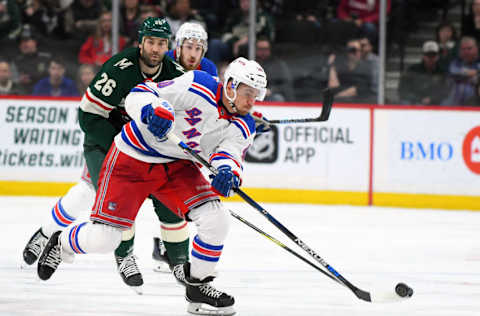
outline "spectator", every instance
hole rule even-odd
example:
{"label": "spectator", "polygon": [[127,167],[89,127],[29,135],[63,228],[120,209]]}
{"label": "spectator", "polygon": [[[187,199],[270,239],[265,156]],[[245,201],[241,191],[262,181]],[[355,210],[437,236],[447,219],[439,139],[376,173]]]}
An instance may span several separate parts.
{"label": "spectator", "polygon": [[[378,35],[378,29],[380,2],[379,0],[341,0],[337,8],[337,17],[341,20],[354,22],[359,29],[363,32],[363,35],[368,37],[372,43],[377,43]],[[391,8],[391,0],[387,0],[387,15],[389,15]]]}
{"label": "spectator", "polygon": [[10,65],[6,59],[0,58],[0,95],[23,95],[24,91],[20,86],[13,82],[12,78],[12,74],[10,69]]}
{"label": "spectator", "polygon": [[[186,22],[193,22],[201,24],[204,29],[208,31],[206,27],[206,24],[202,17],[194,10],[192,9],[190,4],[190,0],[171,0],[167,7],[167,20],[170,25],[172,32],[172,34],[176,34],[181,25]],[[172,35],[172,43],[174,39]]]}
{"label": "spectator", "polygon": [[480,40],[480,0],[473,0],[470,7],[470,11],[467,15],[462,18],[462,25],[461,30],[462,36],[469,36],[475,38],[477,42]]}
{"label": "spectator", "polygon": [[[228,17],[222,39],[211,39],[209,46],[209,51],[206,56],[216,63],[227,60],[246,54],[248,42],[249,14],[250,4],[250,0],[238,0],[240,5],[240,9],[231,11]],[[273,17],[259,8],[257,9],[256,32],[256,36],[266,36],[270,42],[274,42],[275,32]]]}
{"label": "spectator", "polygon": [[95,32],[97,23],[100,16],[103,10],[102,1],[98,0],[74,0],[71,9],[72,16],[74,27],[74,38],[80,43],[86,40],[86,38]]}
{"label": "spectator", "polygon": [[121,13],[123,28],[123,32],[126,37],[128,37],[128,41],[132,42],[137,39],[138,35],[138,29],[143,20],[140,20],[141,11],[140,9],[139,0],[124,0],[123,5],[121,9]]}
{"label": "spectator", "polygon": [[373,71],[370,64],[362,59],[360,40],[349,40],[346,47],[347,53],[339,56],[331,55],[329,58],[330,70],[329,72],[328,87],[332,89],[338,102],[357,102],[362,103],[375,102],[375,94],[372,90],[373,82]]}
{"label": "spectator", "polygon": [[480,85],[478,82],[475,89],[475,95],[471,97],[470,97],[466,100],[465,105],[470,106],[476,106],[476,107],[480,106]]}
{"label": "spectator", "polygon": [[79,94],[75,86],[74,81],[68,78],[64,77],[65,71],[65,63],[61,58],[55,57],[50,60],[48,70],[49,76],[40,80],[34,87],[33,95],[40,96],[64,97],[73,96],[78,96]]}
{"label": "spectator", "polygon": [[166,16],[166,14],[167,0],[140,0],[140,4],[141,12],[149,11],[153,12],[153,14],[149,16],[155,17]]}
{"label": "spectator", "polygon": [[457,55],[458,46],[457,41],[457,37],[456,30],[453,24],[447,22],[443,22],[437,27],[436,32],[436,38],[440,49],[439,54],[439,60],[440,66],[447,70],[450,63]]}
{"label": "spectator", "polygon": [[73,2],[73,0],[61,0],[57,1],[53,0],[28,0],[23,11],[23,22],[31,26],[35,30],[43,36],[48,37],[50,41],[52,38],[59,39],[65,39],[73,32],[73,25],[71,15],[68,15],[70,12],[69,8]]}
{"label": "spectator", "polygon": [[[106,11],[101,14],[98,22],[95,34],[87,38],[86,42],[81,47],[78,56],[79,64],[90,64],[99,66],[106,62],[112,55],[111,31],[112,29],[112,15],[110,11]],[[120,36],[119,41],[119,52],[125,48],[127,42],[125,37]]]}
{"label": "spectator", "polygon": [[95,66],[88,64],[84,64],[79,66],[77,73],[76,79],[76,83],[77,89],[80,95],[83,95],[90,83],[93,79],[94,78],[97,71]]}
{"label": "spectator", "polygon": [[272,49],[270,41],[265,37],[258,37],[256,44],[256,60],[263,68],[269,79],[269,83],[265,99],[267,101],[294,101],[294,95],[292,77],[288,66],[285,61],[272,56]]}
{"label": "spectator", "polygon": [[325,25],[328,8],[328,1],[308,0],[296,0],[294,1],[284,1],[280,4],[275,1],[262,1],[262,5],[268,12],[277,16],[281,16],[282,22],[278,26],[275,42],[301,43],[310,45],[314,43],[324,42],[325,35]]}
{"label": "spectator", "polygon": [[12,46],[15,41],[19,35],[21,31],[21,16],[19,7],[16,0],[0,0],[0,46],[2,46],[2,54],[5,54],[5,49]]}
{"label": "spectator", "polygon": [[426,41],[422,47],[423,54],[422,61],[409,67],[405,74],[400,77],[399,92],[400,102],[403,104],[426,105],[440,105],[448,93],[448,87],[446,81],[446,74],[445,69],[440,66],[439,59],[439,45],[433,41]]}
{"label": "spectator", "polygon": [[373,69],[372,70],[372,74],[373,78],[371,90],[376,94],[378,93],[379,72],[379,68],[380,64],[379,57],[373,51],[373,47],[368,37],[364,37],[360,39],[361,51],[362,60],[363,60],[370,64],[369,68]]}
{"label": "spectator", "polygon": [[225,25],[226,14],[223,13],[230,12],[233,8],[233,1],[217,0],[191,0],[192,9],[197,11],[199,15],[201,15],[206,24],[206,28],[208,31],[210,38],[220,37],[221,35],[222,26]]}
{"label": "spectator", "polygon": [[463,36],[460,42],[459,56],[452,61],[449,67],[449,74],[452,84],[448,98],[442,103],[446,105],[463,105],[467,99],[475,94],[475,88],[477,84],[480,66],[477,41],[473,37]]}
{"label": "spectator", "polygon": [[52,54],[45,52],[39,52],[37,45],[37,38],[27,26],[22,32],[20,36],[19,47],[19,51],[13,59],[13,63],[12,72],[14,72],[15,81],[19,83],[25,90],[26,94],[31,94],[33,89],[34,84],[47,75],[48,64]]}

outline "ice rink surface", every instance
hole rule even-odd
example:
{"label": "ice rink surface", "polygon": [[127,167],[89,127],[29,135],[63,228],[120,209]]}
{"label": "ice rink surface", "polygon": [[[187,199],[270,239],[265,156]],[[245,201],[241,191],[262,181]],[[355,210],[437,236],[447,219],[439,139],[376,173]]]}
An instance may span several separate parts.
{"label": "ice rink surface", "polygon": [[[262,204],[272,215],[312,248],[333,267],[357,287],[375,293],[375,289],[392,289],[400,281],[409,284],[416,292],[410,300],[388,304],[373,304],[358,300],[352,293],[232,217],[231,228],[218,269],[219,275],[213,285],[235,296],[237,315],[248,316],[314,316],[410,316],[414,315],[449,316],[480,316],[480,212],[427,210],[340,206]],[[0,268],[0,315],[129,315],[187,315],[183,288],[175,283],[171,275],[154,272],[151,257],[153,235],[158,237],[158,220],[148,205],[144,205],[137,218],[137,232],[135,252],[144,278],[144,293],[141,297],[124,285],[116,271],[113,255],[91,255],[77,256],[74,264],[62,263],[50,281],[44,282],[38,279],[35,266],[20,270],[21,255],[24,245],[56,202],[56,198],[0,197],[2,216]],[[274,236],[301,254],[308,256],[247,203],[225,203],[228,207]],[[196,229],[191,225],[191,233]]]}

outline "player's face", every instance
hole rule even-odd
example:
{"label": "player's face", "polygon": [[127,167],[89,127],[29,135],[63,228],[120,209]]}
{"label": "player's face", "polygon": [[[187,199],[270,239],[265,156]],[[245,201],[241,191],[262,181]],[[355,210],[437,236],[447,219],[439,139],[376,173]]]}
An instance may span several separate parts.
{"label": "player's face", "polygon": [[195,70],[199,66],[202,56],[203,50],[203,46],[196,40],[185,40],[181,47],[181,51],[180,62],[183,67],[188,70]]}
{"label": "player's face", "polygon": [[153,68],[159,66],[163,59],[164,55],[168,49],[168,39],[162,38],[152,37],[146,36],[148,37],[144,37],[143,42],[139,44],[140,50],[140,56],[142,60],[148,67]]}
{"label": "player's face", "polygon": [[234,102],[237,109],[237,113],[241,115],[245,115],[250,112],[254,105],[257,97],[259,96],[259,90],[241,83],[237,88],[237,96]]}

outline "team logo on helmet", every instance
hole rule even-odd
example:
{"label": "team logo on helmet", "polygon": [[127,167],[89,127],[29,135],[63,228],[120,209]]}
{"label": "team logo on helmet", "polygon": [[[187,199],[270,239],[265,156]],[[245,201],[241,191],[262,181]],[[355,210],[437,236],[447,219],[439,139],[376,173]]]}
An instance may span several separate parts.
{"label": "team logo on helmet", "polygon": [[139,35],[139,43],[142,43],[143,36],[149,36],[170,39],[172,32],[169,24],[165,18],[147,17],[143,22],[138,31]]}

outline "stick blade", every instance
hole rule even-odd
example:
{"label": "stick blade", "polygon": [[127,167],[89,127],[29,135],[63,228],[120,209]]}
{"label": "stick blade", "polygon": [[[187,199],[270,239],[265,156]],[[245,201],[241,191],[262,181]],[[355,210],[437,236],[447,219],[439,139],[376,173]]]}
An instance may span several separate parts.
{"label": "stick blade", "polygon": [[370,293],[357,288],[353,291],[356,296],[360,299],[368,302],[372,302]]}

